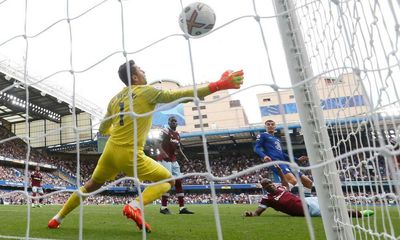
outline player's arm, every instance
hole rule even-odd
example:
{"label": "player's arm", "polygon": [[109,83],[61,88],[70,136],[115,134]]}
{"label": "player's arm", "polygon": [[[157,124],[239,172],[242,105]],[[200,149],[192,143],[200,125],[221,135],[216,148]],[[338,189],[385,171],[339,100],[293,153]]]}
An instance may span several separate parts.
{"label": "player's arm", "polygon": [[[308,157],[306,156],[302,156],[298,158],[296,157],[294,157],[294,161],[299,164],[300,163],[302,163],[308,161]],[[284,156],[286,161],[290,161],[290,159],[288,155],[289,154],[284,153]]]}
{"label": "player's arm", "polygon": [[107,112],[105,116],[103,121],[101,123],[99,129],[100,134],[105,135],[110,135],[111,130],[112,126],[112,118],[109,117],[112,115],[110,110],[111,106],[110,107],[111,101],[110,104],[108,106]]}
{"label": "player's arm", "polygon": [[186,163],[189,163],[189,160],[183,151],[181,146],[179,144],[178,150],[181,155]]}
{"label": "player's arm", "polygon": [[270,162],[271,160],[271,159],[268,155],[264,153],[264,147],[263,149],[264,141],[264,136],[265,135],[262,134],[258,135],[254,148],[254,152],[261,158],[266,162]]}
{"label": "player's arm", "polygon": [[267,209],[259,206],[254,212],[250,211],[246,211],[244,214],[245,217],[250,217],[259,216]]}
{"label": "player's arm", "polygon": [[166,152],[163,146],[169,142],[168,134],[164,132],[164,129],[162,129],[162,131],[160,133],[160,140],[156,140],[156,144],[158,148],[160,151],[161,155],[162,155],[164,160],[168,160],[169,159],[169,155]]}
{"label": "player's arm", "polygon": [[285,175],[279,165],[280,164],[276,164],[274,165],[278,173],[281,180],[281,185],[287,188],[288,190],[289,188],[289,184],[287,179]]}
{"label": "player's arm", "polygon": [[[202,99],[206,96],[211,94],[217,91],[229,89],[239,89],[242,84],[244,79],[242,70],[235,72],[226,71],[221,77],[220,80],[211,83],[207,86],[201,87],[197,89],[197,96]],[[153,104],[162,103],[166,103],[171,102],[184,97],[194,97],[194,89],[181,90],[169,91],[158,90],[154,88],[148,91],[154,91],[148,94],[150,100]]]}
{"label": "player's arm", "polygon": [[302,156],[297,159],[298,161],[298,162],[302,163],[303,162],[307,162],[309,160],[308,156]]}

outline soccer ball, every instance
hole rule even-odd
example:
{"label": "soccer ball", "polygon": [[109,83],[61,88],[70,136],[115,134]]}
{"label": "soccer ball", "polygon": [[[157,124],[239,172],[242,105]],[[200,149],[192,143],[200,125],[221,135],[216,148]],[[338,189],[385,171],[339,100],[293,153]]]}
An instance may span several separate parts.
{"label": "soccer ball", "polygon": [[[212,8],[207,5],[203,3],[198,2],[194,2],[185,7],[181,13],[179,17],[179,22],[181,30],[186,33],[185,28],[186,24],[187,33],[192,36],[199,36],[208,32],[213,28],[216,20],[216,16]],[[183,20],[186,19],[186,21]]]}

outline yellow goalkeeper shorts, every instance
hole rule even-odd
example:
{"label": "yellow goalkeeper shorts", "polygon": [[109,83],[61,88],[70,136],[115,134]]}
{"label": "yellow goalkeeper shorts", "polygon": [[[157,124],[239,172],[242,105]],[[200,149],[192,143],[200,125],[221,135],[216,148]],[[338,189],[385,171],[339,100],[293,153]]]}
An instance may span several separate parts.
{"label": "yellow goalkeeper shorts", "polygon": [[[127,176],[134,177],[133,146],[122,146],[116,145],[108,141],[92,175],[92,180],[97,183],[103,183],[110,180],[114,180],[117,175],[122,172]],[[169,178],[171,177],[171,174],[166,168],[156,161],[144,154],[143,150],[138,150],[137,159],[137,170],[138,178],[142,181],[146,180],[154,182]]]}

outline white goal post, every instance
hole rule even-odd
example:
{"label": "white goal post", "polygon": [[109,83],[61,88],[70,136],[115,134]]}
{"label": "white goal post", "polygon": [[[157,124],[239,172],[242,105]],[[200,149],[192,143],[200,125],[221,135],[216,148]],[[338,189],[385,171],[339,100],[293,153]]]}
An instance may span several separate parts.
{"label": "white goal post", "polygon": [[[308,1],[274,0],[278,24],[282,39],[305,142],[320,206],[327,239],[367,239],[375,237],[383,237],[387,239],[398,239],[398,223],[393,218],[400,216],[399,199],[399,133],[400,113],[398,92],[400,88],[399,77],[399,25],[398,21],[400,4],[390,1],[384,3],[375,1]],[[380,213],[384,223],[377,223],[376,218],[367,222],[349,218],[347,211],[353,208],[363,210],[369,208]]]}

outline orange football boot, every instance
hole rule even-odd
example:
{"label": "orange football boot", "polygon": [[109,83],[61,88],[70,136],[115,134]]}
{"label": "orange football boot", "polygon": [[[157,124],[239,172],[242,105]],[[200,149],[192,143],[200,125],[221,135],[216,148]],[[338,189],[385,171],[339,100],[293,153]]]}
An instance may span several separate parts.
{"label": "orange football boot", "polygon": [[60,223],[55,219],[51,219],[48,223],[48,228],[53,229],[59,228],[60,227]]}
{"label": "orange football boot", "polygon": [[[136,224],[139,229],[142,230],[143,226],[143,222],[140,210],[139,208],[134,209],[128,204],[126,204],[123,208],[123,215],[124,215],[128,218],[132,219]],[[146,232],[149,233],[151,232],[151,226],[147,223],[145,222],[144,224]]]}

